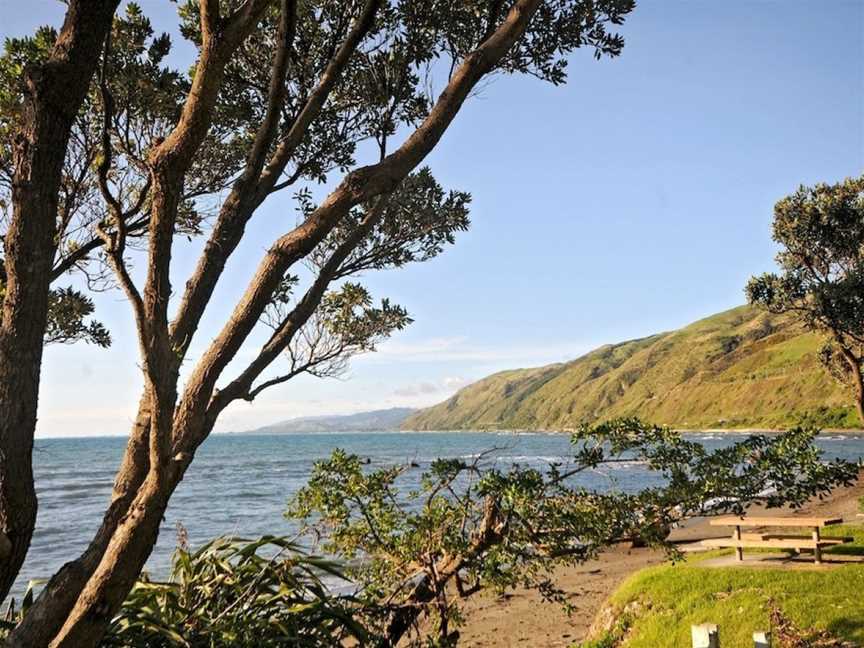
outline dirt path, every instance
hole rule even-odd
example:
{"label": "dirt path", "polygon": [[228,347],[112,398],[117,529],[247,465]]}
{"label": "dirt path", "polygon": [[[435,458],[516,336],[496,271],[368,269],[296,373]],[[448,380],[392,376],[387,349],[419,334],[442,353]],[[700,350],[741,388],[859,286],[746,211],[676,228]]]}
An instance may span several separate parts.
{"label": "dirt path", "polygon": [[460,646],[473,647],[567,647],[584,637],[596,614],[609,594],[630,574],[645,566],[662,562],[663,553],[647,549],[628,549],[622,546],[605,553],[600,559],[572,568],[561,569],[555,583],[568,593],[575,610],[569,618],[560,605],[542,602],[536,592],[517,590],[503,599],[483,595],[465,604],[466,625],[463,629]]}

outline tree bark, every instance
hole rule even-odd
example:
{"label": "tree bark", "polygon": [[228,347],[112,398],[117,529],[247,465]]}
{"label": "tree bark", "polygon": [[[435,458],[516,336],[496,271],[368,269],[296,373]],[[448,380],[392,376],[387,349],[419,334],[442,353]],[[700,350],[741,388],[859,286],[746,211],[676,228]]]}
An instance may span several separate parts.
{"label": "tree bark", "polygon": [[[278,113],[284,101],[284,84],[274,87],[272,82],[285,76],[287,59],[282,61],[278,53],[273,63],[267,111],[242,175],[235,184],[223,205],[199,262],[187,285],[171,330],[174,346],[184,352],[191,343],[192,337],[228,260],[242,239],[247,223],[272,190],[335,86],[354,52],[371,27],[381,4],[380,0],[367,0],[363,10],[322,74],[316,87],[265,166],[265,157],[276,136],[276,129],[269,123]],[[293,31],[293,27],[286,26],[285,31]]]}
{"label": "tree bark", "polygon": [[413,587],[402,605],[394,610],[389,620],[383,637],[385,646],[395,648],[415,624],[425,606],[436,598],[438,590],[447,586],[450,580],[456,577],[468,560],[480,555],[501,539],[504,525],[499,512],[499,501],[488,495],[484,502],[484,516],[464,555],[444,555],[437,563],[432,573],[436,575],[436,584],[428,573]]}
{"label": "tree bark", "polygon": [[[124,460],[115,482],[114,496],[99,531],[89,547],[79,559],[66,565],[54,576],[46,587],[46,601],[38,600],[16,632],[21,631],[32,643],[27,645],[46,645],[59,629],[58,623],[64,618],[56,613],[71,610],[87,581],[95,572],[108,547],[109,542],[123,519],[146,476],[149,464],[147,437],[150,425],[149,405],[146,395],[139,405],[139,416],[126,450]],[[324,270],[321,279],[296,309],[291,320],[294,331],[307,320],[319,302],[327,283],[331,280],[335,270],[359,240],[380,217],[380,212],[376,212],[366,225],[357,232],[356,236],[341,246],[328,265],[334,267]],[[84,639],[80,628],[64,640],[71,646]],[[210,427],[192,436],[206,439]],[[177,454],[187,467],[191,461],[184,458],[192,455]],[[177,485],[182,478],[182,472],[175,477]],[[130,570],[135,576],[144,565],[143,561],[137,571]],[[142,531],[145,542],[150,535]],[[215,421],[214,417],[208,420],[210,426]],[[177,470],[186,470],[178,465]]]}
{"label": "tree bark", "polygon": [[862,375],[862,370],[860,361],[855,357],[849,360],[852,371],[856,400],[856,406],[859,417],[859,422],[864,429],[864,375]]}
{"label": "tree bark", "polygon": [[189,462],[172,466],[170,477],[158,470],[151,470],[128,511],[115,530],[98,566],[78,598],[77,603],[54,639],[49,645],[53,648],[83,648],[96,645],[103,635],[108,623],[119,608],[137,578],[157,540],[159,528],[169,499]]}
{"label": "tree bark", "polygon": [[0,326],[0,536],[6,549],[0,556],[0,599],[5,597],[16,577],[28,550],[36,518],[37,507],[32,470],[32,447],[36,421],[44,331],[47,317],[48,295],[54,257],[58,194],[67,145],[74,119],[87,93],[105,36],[109,30],[119,0],[72,0],[69,4],[63,25],[47,63],[24,71],[26,92],[23,116],[13,144],[14,176],[12,186],[13,214],[5,240],[6,292],[4,296]]}
{"label": "tree bark", "polygon": [[[258,321],[277,287],[292,264],[305,257],[352,208],[377,196],[391,192],[434,148],[479,80],[496,66],[526,29],[529,21],[539,5],[541,0],[522,0],[515,4],[499,28],[461,63],[439,96],[426,118],[398,149],[378,163],[356,169],[347,175],[339,185],[301,225],[278,239],[268,251],[229,319],[210,345],[188,380],[177,419],[183,421],[182,428],[193,430],[203,428],[204,411],[222,372],[235,356]],[[178,442],[185,444],[191,441],[180,437]]]}

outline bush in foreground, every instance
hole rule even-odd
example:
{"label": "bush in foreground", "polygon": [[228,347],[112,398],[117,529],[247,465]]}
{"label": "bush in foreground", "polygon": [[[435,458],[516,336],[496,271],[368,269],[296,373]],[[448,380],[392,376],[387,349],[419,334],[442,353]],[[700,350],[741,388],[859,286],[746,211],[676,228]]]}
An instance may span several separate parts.
{"label": "bush in foreground", "polygon": [[[345,583],[343,573],[334,562],[307,554],[297,545],[283,537],[266,536],[253,540],[219,537],[192,552],[181,542],[173,557],[171,578],[163,583],[143,576],[136,584],[112,621],[100,646],[107,648],[291,648],[321,648],[334,646],[352,638],[360,646],[369,642],[364,629],[352,619],[357,607],[352,596],[333,594],[324,581]],[[6,630],[11,629],[16,619],[26,613],[33,594],[29,591],[20,610],[6,619]]]}

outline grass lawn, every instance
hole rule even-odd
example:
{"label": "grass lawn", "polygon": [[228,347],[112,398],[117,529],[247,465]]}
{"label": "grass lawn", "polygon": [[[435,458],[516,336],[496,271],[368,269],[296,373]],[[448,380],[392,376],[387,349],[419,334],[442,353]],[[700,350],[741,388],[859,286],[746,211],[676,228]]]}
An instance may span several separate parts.
{"label": "grass lawn", "polygon": [[[725,552],[711,552],[674,565],[665,565],[643,569],[624,582],[609,600],[616,610],[636,610],[619,616],[619,624],[608,637],[581,644],[582,648],[655,648],[690,646],[690,625],[708,622],[719,624],[722,646],[752,646],[753,631],[770,629],[769,613],[772,601],[798,628],[827,630],[838,637],[864,646],[864,564],[853,564],[822,571],[735,567],[723,568],[699,567],[698,562],[708,557],[715,557]],[[854,544],[835,548],[824,553],[864,553],[864,527],[832,527],[830,535],[846,535],[855,537]],[[615,641],[624,636],[623,644]]]}

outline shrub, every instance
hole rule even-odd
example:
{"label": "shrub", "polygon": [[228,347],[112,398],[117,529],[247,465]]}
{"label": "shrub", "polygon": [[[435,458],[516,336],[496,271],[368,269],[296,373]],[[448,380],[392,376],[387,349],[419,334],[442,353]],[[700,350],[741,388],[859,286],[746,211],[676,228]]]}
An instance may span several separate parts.
{"label": "shrub", "polygon": [[297,545],[282,537],[266,536],[253,541],[218,537],[192,553],[183,545],[175,552],[171,579],[167,582],[156,582],[144,577],[135,585],[110,627],[102,646],[134,648],[208,648],[331,647],[350,637],[365,642],[365,632],[353,619],[353,599],[349,596],[334,595],[324,582],[323,578],[343,579],[342,573],[333,562],[304,553]]}
{"label": "shrub", "polygon": [[[554,570],[562,564],[574,564],[593,558],[612,543],[634,539],[675,552],[666,537],[670,526],[689,517],[742,512],[758,501],[770,507],[797,506],[857,477],[857,465],[840,461],[824,462],[812,442],[818,431],[798,429],[770,437],[754,435],[715,451],[665,428],[627,419],[581,429],[572,438],[572,456],[543,470],[498,462],[492,450],[468,462],[461,459],[437,459],[419,478],[419,486],[406,492],[401,477],[415,466],[369,467],[361,457],[336,449],[328,460],[315,463],[309,483],[292,498],[286,514],[300,521],[311,539],[322,542],[323,551],[347,562],[365,604],[361,616],[385,646],[416,645],[454,646],[459,640],[460,601],[481,590],[502,591],[518,586],[537,588],[543,598],[569,606],[566,594],[553,585]],[[617,462],[641,462],[660,478],[655,486],[647,485],[636,493],[588,490],[574,479],[579,473]]]}

